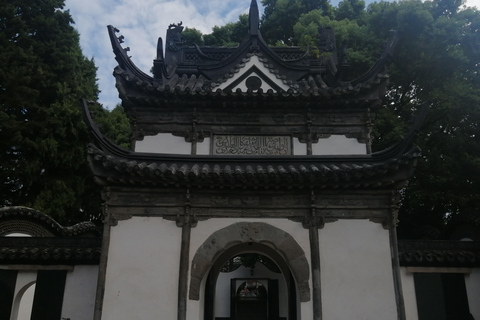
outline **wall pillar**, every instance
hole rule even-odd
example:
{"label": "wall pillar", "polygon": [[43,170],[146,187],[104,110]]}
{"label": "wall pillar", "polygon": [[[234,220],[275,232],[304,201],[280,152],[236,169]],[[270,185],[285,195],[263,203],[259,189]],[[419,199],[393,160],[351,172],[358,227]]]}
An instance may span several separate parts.
{"label": "wall pillar", "polygon": [[406,320],[406,316],[405,305],[403,295],[403,291],[401,281],[401,275],[399,263],[398,244],[396,229],[398,220],[397,221],[398,207],[393,206],[390,215],[389,220],[384,226],[388,228],[389,232],[390,243],[390,247],[392,260],[392,267],[394,287],[396,300],[398,320]]}
{"label": "wall pillar", "polygon": [[[103,302],[105,293],[106,273],[107,266],[108,260],[108,254],[110,243],[110,239],[111,229],[112,225],[116,225],[117,221],[113,218],[108,210],[108,206],[104,205],[103,209],[104,219],[104,223],[102,241],[102,247],[99,264],[99,269],[97,281],[96,296],[95,300],[94,313],[94,320],[102,320]],[[102,196],[108,195],[108,189]]]}
{"label": "wall pillar", "polygon": [[309,230],[309,234],[311,257],[312,284],[313,298],[313,320],[322,320],[322,307],[321,284],[320,256],[320,252],[318,232],[318,228],[323,227],[324,223],[323,217],[317,215],[315,204],[315,195],[313,190],[311,196],[311,209],[309,215],[306,215],[302,223],[303,227]]}
{"label": "wall pillar", "polygon": [[179,273],[178,288],[178,309],[177,320],[186,320],[187,312],[188,277],[189,265],[189,256],[191,232],[191,228],[196,226],[197,222],[194,216],[191,215],[190,193],[188,188],[187,190],[186,195],[185,207],[183,216],[177,215],[176,221],[177,227],[182,227],[181,244]]}

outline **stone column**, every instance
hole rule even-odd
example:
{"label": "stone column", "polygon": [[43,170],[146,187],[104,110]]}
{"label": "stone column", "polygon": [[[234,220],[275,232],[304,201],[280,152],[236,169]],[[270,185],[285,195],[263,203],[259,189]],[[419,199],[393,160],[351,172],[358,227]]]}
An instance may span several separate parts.
{"label": "stone column", "polygon": [[[406,320],[406,314],[402,288],[399,261],[398,247],[398,243],[396,229],[398,222],[397,218],[398,214],[398,206],[392,205],[390,212],[384,227],[388,228],[389,232],[390,246],[392,261],[392,267],[394,286],[396,300],[398,320]],[[391,201],[396,202],[395,198]]]}
{"label": "stone column", "polygon": [[[104,205],[103,209],[104,219],[103,223],[104,223],[101,254],[99,264],[99,269],[97,281],[96,296],[95,300],[94,313],[94,320],[101,320],[102,316],[104,295],[105,291],[106,273],[108,258],[108,254],[110,242],[110,235],[111,227],[116,225],[117,221],[113,218],[111,213],[108,210],[108,206]],[[108,191],[102,195],[108,194]]]}
{"label": "stone column", "polygon": [[320,254],[318,231],[319,228],[323,227],[324,223],[323,217],[317,215],[316,209],[314,204],[315,202],[315,195],[312,190],[311,197],[311,209],[309,214],[305,216],[302,223],[303,227],[309,230],[309,236],[311,256],[312,285],[313,301],[313,320],[322,320],[322,307],[321,284]]}
{"label": "stone column", "polygon": [[180,266],[178,284],[178,301],[177,308],[178,312],[177,316],[177,320],[186,320],[187,310],[188,277],[189,263],[190,238],[191,236],[191,228],[196,226],[197,220],[191,213],[190,193],[188,189],[187,190],[184,210],[184,214],[177,216],[176,221],[177,226],[182,228],[181,248],[180,257]]}

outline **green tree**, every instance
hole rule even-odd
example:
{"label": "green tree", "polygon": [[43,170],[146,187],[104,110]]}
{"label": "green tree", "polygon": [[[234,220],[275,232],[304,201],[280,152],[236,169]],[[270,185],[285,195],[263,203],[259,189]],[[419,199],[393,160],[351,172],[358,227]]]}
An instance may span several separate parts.
{"label": "green tree", "polygon": [[244,40],[247,35],[248,29],[248,15],[242,14],[237,22],[229,23],[224,26],[213,26],[211,34],[204,35],[205,45],[210,46],[236,46]]}
{"label": "green tree", "polygon": [[280,42],[286,45],[293,45],[296,43],[293,38],[293,27],[303,13],[305,14],[313,10],[320,10],[323,15],[331,17],[332,15],[332,7],[330,4],[329,0],[262,0],[264,11],[262,18],[261,31],[266,41],[271,44],[275,44]]}
{"label": "green tree", "polygon": [[187,46],[192,46],[195,44],[202,46],[204,43],[203,36],[202,32],[195,28],[190,28],[186,27],[183,31],[181,35],[182,37],[183,44]]}
{"label": "green tree", "polygon": [[293,37],[294,42],[304,48],[309,48],[313,56],[323,54],[318,51],[317,45],[319,42],[319,28],[323,28],[328,27],[334,30],[337,43],[337,49],[340,55],[342,47],[348,44],[348,61],[351,65],[350,76],[354,77],[366,71],[374,62],[378,52],[382,47],[382,43],[384,39],[381,40],[364,25],[359,24],[356,20],[342,19],[344,20],[336,20],[324,15],[321,10],[314,10],[301,16],[293,28],[294,32]]}
{"label": "green tree", "polygon": [[338,5],[335,11],[335,16],[336,20],[341,20],[345,19],[352,20],[356,20],[358,24],[362,22],[365,15],[365,1],[361,0],[342,0]]}
{"label": "green tree", "polygon": [[73,21],[68,11],[63,10],[64,0],[31,1],[27,0],[14,0],[0,2],[0,46],[2,50],[0,57],[0,191],[2,195],[0,205],[24,205],[43,211],[63,223],[71,223],[100,215],[100,200],[90,172],[86,164],[85,150],[89,140],[88,134],[80,113],[80,98],[96,100],[98,93],[96,82],[96,68],[93,61],[83,56],[79,44],[79,35],[72,26]]}
{"label": "green tree", "polygon": [[[263,29],[278,37],[271,40],[281,39],[285,43],[309,47],[314,56],[318,40],[319,28],[330,27],[335,31],[338,49],[344,43],[348,44],[347,57],[353,68],[350,73],[351,78],[366,71],[376,58],[383,43],[390,35],[390,30],[397,30],[399,41],[390,64],[390,82],[383,108],[378,115],[374,129],[374,150],[380,150],[393,144],[407,128],[409,120],[421,104],[426,103],[431,107],[424,126],[417,141],[424,155],[408,187],[401,191],[404,195],[400,209],[400,234],[405,237],[418,237],[423,235],[408,226],[433,226],[447,237],[453,221],[478,213],[480,206],[480,145],[478,141],[480,126],[480,13],[477,9],[462,8],[459,0],[423,1],[411,0],[372,3],[365,10],[362,1],[344,0],[330,13],[317,9],[308,11],[301,7],[301,2],[266,0],[266,12],[263,18]],[[278,20],[284,33],[279,29],[269,29],[274,20]]]}
{"label": "green tree", "polygon": [[209,46],[223,46],[232,47],[237,46],[246,38],[248,31],[248,14],[241,14],[237,22],[228,23],[223,26],[214,26],[212,29],[212,33],[203,35],[198,29],[186,27],[182,34],[183,44],[186,46],[192,46],[196,44],[200,46],[204,45]]}
{"label": "green tree", "polygon": [[[419,163],[413,179],[405,190],[400,213],[400,235],[408,237],[417,237],[422,235],[409,229],[408,225],[430,225],[447,235],[450,230],[450,220],[477,212],[480,207],[480,144],[478,140],[480,120],[480,92],[479,79],[480,43],[480,13],[473,9],[460,10],[460,8],[438,11],[438,4],[433,2],[405,1],[393,4],[377,4],[370,6],[370,28],[375,29],[381,26],[398,30],[401,39],[391,65],[392,83],[386,103],[393,111],[390,119],[403,119],[404,123],[420,103],[427,101],[430,105],[430,112],[418,141],[424,156]],[[385,136],[388,131],[384,129],[379,136]]]}
{"label": "green tree", "polygon": [[131,127],[127,116],[121,104],[118,104],[113,110],[107,110],[98,105],[92,106],[89,108],[97,125],[102,133],[109,139],[117,145],[126,149],[131,149]]}

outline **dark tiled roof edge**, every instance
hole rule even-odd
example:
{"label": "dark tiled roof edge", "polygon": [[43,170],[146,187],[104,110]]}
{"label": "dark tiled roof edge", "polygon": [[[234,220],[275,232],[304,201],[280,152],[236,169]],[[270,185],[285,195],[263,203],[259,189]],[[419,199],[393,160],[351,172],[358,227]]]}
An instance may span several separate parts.
{"label": "dark tiled roof edge", "polygon": [[101,238],[67,238],[63,237],[55,238],[40,237],[42,238],[22,237],[0,237],[0,264],[27,264],[50,265],[60,265],[58,264],[73,265],[83,264],[90,265],[95,265],[99,263],[101,248]]}
{"label": "dark tiled roof edge", "polygon": [[[37,225],[53,236],[70,237],[80,237],[83,235],[95,236],[99,237],[100,233],[97,227],[91,222],[83,222],[67,227],[61,225],[49,216],[37,210],[31,208],[19,206],[12,206],[8,207],[0,207],[0,226],[3,221],[12,220],[18,221],[23,220]],[[2,236],[9,232],[14,231],[2,226],[0,229],[0,236]],[[21,230],[17,230],[16,232],[21,232]],[[41,236],[39,235],[31,235],[34,236]]]}

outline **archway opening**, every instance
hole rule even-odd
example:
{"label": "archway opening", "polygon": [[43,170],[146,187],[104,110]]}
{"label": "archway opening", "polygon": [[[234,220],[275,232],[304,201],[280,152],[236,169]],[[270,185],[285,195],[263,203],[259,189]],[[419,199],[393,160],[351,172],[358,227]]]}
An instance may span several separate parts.
{"label": "archway opening", "polygon": [[218,256],[208,274],[205,289],[205,319],[218,320],[275,320],[284,319],[293,320],[297,319],[297,313],[299,302],[297,298],[297,290],[293,276],[285,260],[277,251],[266,245],[252,242],[235,245],[226,250]]}

